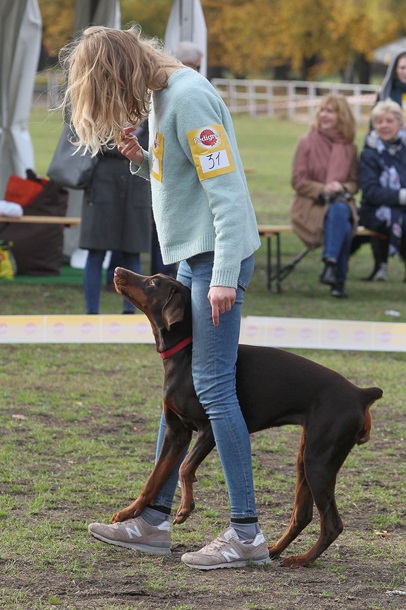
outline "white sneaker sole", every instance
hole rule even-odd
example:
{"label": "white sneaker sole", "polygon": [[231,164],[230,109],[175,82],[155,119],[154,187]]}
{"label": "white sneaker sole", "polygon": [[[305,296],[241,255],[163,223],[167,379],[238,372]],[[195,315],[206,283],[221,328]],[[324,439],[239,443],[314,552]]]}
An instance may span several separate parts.
{"label": "white sneaker sole", "polygon": [[154,547],[149,545],[145,545],[133,543],[128,543],[123,541],[119,541],[108,539],[103,536],[92,531],[89,531],[90,534],[97,539],[108,544],[146,553],[149,554],[161,556],[171,554],[171,549],[168,547]]}
{"label": "white sneaker sole", "polygon": [[228,568],[240,568],[245,567],[251,565],[265,565],[271,563],[271,558],[267,557],[261,559],[251,560],[245,560],[229,562],[217,564],[209,565],[196,564],[183,559],[182,556],[182,560],[188,567],[202,570],[206,570]]}

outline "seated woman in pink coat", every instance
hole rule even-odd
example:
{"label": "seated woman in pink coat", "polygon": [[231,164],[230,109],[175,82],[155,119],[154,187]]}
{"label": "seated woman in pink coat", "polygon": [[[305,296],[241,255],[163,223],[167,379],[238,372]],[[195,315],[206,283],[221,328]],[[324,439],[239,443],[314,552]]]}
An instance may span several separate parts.
{"label": "seated woman in pink coat", "polygon": [[299,140],[294,157],[292,171],[292,185],[295,191],[291,212],[291,221],[294,230],[307,246],[312,249],[323,245],[322,258],[324,266],[320,276],[320,282],[331,286],[331,296],[338,298],[346,298],[345,284],[352,237],[357,225],[357,216],[356,207],[353,197],[357,190],[357,150],[354,143],[355,133],[355,120],[346,98],[341,95],[328,95],[323,97],[317,110],[314,124],[310,131]]}

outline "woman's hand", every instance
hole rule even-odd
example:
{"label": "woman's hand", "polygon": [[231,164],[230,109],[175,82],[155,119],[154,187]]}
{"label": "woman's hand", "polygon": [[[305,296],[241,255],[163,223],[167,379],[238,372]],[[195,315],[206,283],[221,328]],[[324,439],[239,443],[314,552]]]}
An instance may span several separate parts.
{"label": "woman's hand", "polygon": [[120,152],[130,160],[130,161],[139,166],[141,165],[144,159],[144,155],[141,147],[136,136],[132,133],[135,129],[133,125],[124,129],[124,135],[120,143],[117,147]]}
{"label": "woman's hand", "polygon": [[332,181],[324,185],[324,192],[325,194],[329,194],[338,193],[344,190],[343,186],[340,182],[336,181]]}
{"label": "woman's hand", "polygon": [[230,311],[235,302],[236,298],[236,292],[235,288],[218,286],[215,286],[210,288],[208,295],[208,298],[211,304],[212,310],[212,318],[214,326],[219,326],[219,314],[225,313],[226,311]]}

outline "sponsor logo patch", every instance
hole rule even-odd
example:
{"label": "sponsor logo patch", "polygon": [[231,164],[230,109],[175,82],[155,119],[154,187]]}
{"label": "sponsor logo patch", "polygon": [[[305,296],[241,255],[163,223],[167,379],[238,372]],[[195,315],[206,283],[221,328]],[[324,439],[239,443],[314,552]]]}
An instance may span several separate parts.
{"label": "sponsor logo patch", "polygon": [[200,181],[235,171],[235,167],[233,158],[227,135],[223,126],[219,124],[206,126],[186,133]]}

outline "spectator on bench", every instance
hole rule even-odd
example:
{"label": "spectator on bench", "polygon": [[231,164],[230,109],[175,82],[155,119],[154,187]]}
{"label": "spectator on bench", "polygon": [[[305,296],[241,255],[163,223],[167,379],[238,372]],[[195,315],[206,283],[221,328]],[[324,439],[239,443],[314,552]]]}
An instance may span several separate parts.
{"label": "spectator on bench", "polygon": [[299,140],[293,161],[292,176],[292,185],[295,191],[291,212],[291,221],[293,229],[309,248],[315,248],[323,244],[322,258],[324,268],[320,276],[320,282],[331,286],[331,296],[338,298],[346,298],[345,283],[352,238],[357,226],[357,213],[353,196],[357,190],[357,150],[354,144],[355,130],[355,119],[345,97],[341,95],[328,95],[323,97],[316,112],[316,118],[311,130]]}
{"label": "spectator on bench", "polygon": [[[406,221],[406,133],[402,128],[404,124],[404,116],[402,108],[392,100],[388,99],[377,103],[371,113],[373,129],[366,137],[364,147],[360,155],[359,168],[359,183],[362,190],[362,196],[360,212],[360,221],[365,227],[387,236],[390,257],[399,253],[406,261],[406,238],[402,228]],[[382,268],[386,278],[386,267]]]}
{"label": "spectator on bench", "polygon": [[[389,65],[380,91],[377,96],[377,102],[391,99],[399,104],[402,108],[406,119],[406,52],[403,50],[394,55]],[[366,279],[368,281],[383,281],[387,279],[387,265],[389,244],[387,239],[383,240],[375,237],[371,237],[371,245],[374,258],[374,267],[371,273]]]}

